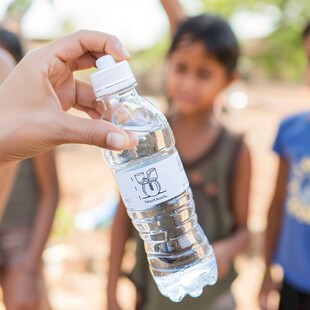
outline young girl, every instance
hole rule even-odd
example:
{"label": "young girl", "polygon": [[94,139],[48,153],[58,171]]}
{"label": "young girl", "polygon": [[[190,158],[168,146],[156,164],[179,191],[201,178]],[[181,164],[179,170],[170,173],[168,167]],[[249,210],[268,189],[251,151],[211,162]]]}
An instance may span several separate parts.
{"label": "young girl", "polygon": [[[217,96],[234,80],[239,52],[237,41],[228,24],[218,16],[202,15],[186,19],[176,1],[167,0],[163,2],[171,22],[175,21],[176,31],[172,30],[173,36],[167,59],[167,74],[166,85],[168,98],[171,103],[171,112],[167,117],[175,136],[176,145],[188,176],[193,193],[199,222],[213,246],[218,264],[219,278],[215,286],[205,288],[202,295],[198,298],[185,297],[180,303],[175,303],[160,294],[148,269],[148,264],[141,239],[137,237],[136,265],[130,277],[138,288],[139,309],[149,310],[198,309],[235,309],[235,303],[229,288],[236,277],[236,273],[233,267],[233,259],[247,247],[249,239],[247,224],[248,201],[250,181],[250,157],[249,152],[241,136],[231,133],[216,120],[213,114],[213,109]],[[118,207],[112,229],[112,233],[108,290],[108,310],[120,309],[116,297],[116,290],[125,244],[133,229],[122,202]],[[178,25],[178,17],[185,20]]]}
{"label": "young girl", "polygon": [[[310,310],[310,194],[310,148],[309,144],[310,124],[310,113],[308,111],[286,118],[281,122],[273,148],[279,157],[278,175],[275,192],[269,210],[265,244],[265,256],[266,270],[260,294],[260,303],[263,309],[268,309],[268,298],[269,292],[277,287],[271,276],[271,265],[276,262],[282,266],[284,273],[284,278],[280,294],[279,310]],[[308,62],[307,79],[310,86],[310,22],[303,31],[303,39]]]}
{"label": "young girl", "polygon": [[[46,310],[50,309],[44,283],[42,272],[41,256],[50,231],[58,201],[58,185],[54,155],[52,151],[31,159],[23,161],[17,166],[0,169],[0,179],[8,185],[0,188],[0,197],[4,197],[0,202],[5,208],[0,227],[0,278],[4,301],[7,310]],[[0,28],[0,49],[5,50],[12,55],[16,63],[22,58],[22,50],[18,38],[12,33]]]}

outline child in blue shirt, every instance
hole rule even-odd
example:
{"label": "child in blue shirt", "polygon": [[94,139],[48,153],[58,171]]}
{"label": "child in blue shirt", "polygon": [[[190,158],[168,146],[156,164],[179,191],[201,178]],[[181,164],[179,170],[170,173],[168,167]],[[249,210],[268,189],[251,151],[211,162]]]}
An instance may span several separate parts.
{"label": "child in blue shirt", "polygon": [[[309,111],[286,118],[281,122],[273,148],[280,159],[276,189],[269,211],[266,238],[266,248],[265,259],[267,268],[265,274],[260,294],[260,303],[263,309],[268,309],[268,293],[277,286],[271,278],[270,267],[272,263],[280,264],[285,274],[280,292],[279,310],[310,310],[310,146],[309,142],[310,130],[310,114]],[[303,40],[308,60],[307,79],[310,85],[310,22],[303,32]]]}

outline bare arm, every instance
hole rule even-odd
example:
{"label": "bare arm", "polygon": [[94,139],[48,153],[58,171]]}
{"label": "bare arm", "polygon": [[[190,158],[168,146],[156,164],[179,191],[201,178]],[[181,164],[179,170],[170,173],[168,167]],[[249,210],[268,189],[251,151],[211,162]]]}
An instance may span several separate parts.
{"label": "bare arm", "polygon": [[18,164],[17,164],[7,167],[0,168],[0,220],[2,216],[8,201],[15,179],[15,178],[17,171]]}
{"label": "bare arm", "polygon": [[175,31],[181,21],[185,20],[187,17],[183,10],[182,6],[181,5],[178,0],[161,0],[161,3],[167,15],[169,21],[170,29],[170,34],[172,35]]}
{"label": "bare arm", "polygon": [[47,152],[32,159],[37,178],[37,182],[40,188],[40,196],[38,209],[32,234],[32,237],[28,251],[27,258],[24,265],[28,270],[36,272],[40,270],[41,256],[50,232],[59,198],[59,191],[54,152],[52,151]]}
{"label": "bare arm", "polygon": [[272,264],[272,260],[278,237],[279,231],[281,224],[282,212],[282,208],[285,195],[286,186],[288,171],[288,165],[285,159],[281,159],[279,163],[278,175],[277,177],[276,186],[273,198],[269,208],[267,225],[265,241],[265,261],[267,268]]}
{"label": "bare arm", "polygon": [[116,295],[117,283],[121,270],[121,266],[125,248],[126,243],[130,236],[130,233],[132,228],[130,219],[126,212],[126,208],[121,200],[117,208],[117,211],[114,220],[112,228],[111,241],[110,253],[109,264],[110,264],[108,276],[107,295],[108,293],[108,310],[113,310],[120,309],[117,302]]}
{"label": "bare arm", "polygon": [[229,270],[233,259],[248,247],[250,240],[250,234],[247,228],[248,209],[251,173],[251,166],[250,153],[248,147],[243,143],[239,152],[233,174],[232,195],[232,207],[235,223],[235,231],[231,236],[214,243],[213,247],[217,258],[219,270],[219,278],[224,277]]}
{"label": "bare arm", "polygon": [[[7,167],[0,169],[0,219],[2,215],[5,207],[5,206],[10,195],[11,189],[13,185],[18,165],[12,165],[14,166]],[[11,55],[5,50],[0,47],[0,85],[4,81],[13,69],[16,63]]]}
{"label": "bare arm", "polygon": [[268,309],[268,298],[270,291],[276,289],[278,285],[273,279],[271,275],[271,270],[272,260],[277,243],[279,232],[280,231],[283,208],[283,204],[285,195],[287,178],[288,174],[288,164],[286,160],[280,159],[277,178],[276,183],[275,191],[270,205],[267,220],[267,226],[265,234],[264,257],[266,268],[259,295],[259,302],[262,309]]}

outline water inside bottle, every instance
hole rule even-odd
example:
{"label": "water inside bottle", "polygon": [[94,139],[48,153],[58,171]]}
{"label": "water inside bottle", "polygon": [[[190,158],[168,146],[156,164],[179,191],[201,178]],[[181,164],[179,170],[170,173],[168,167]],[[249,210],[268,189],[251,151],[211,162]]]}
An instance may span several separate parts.
{"label": "water inside bottle", "polygon": [[[134,126],[130,126],[126,125],[121,127],[123,129],[131,132],[135,134],[138,138],[138,144],[134,149],[121,151],[109,151],[105,150],[104,153],[105,158],[109,166],[116,172],[119,170],[128,169],[135,167],[140,163],[143,165],[144,160],[148,157],[156,156],[155,162],[161,157],[157,154],[161,151],[163,157],[164,153],[174,147],[174,139],[170,128],[160,124],[160,125],[149,127]],[[153,159],[148,158],[149,161]]]}
{"label": "water inside bottle", "polygon": [[[217,267],[212,249],[204,233],[197,222],[197,217],[191,189],[187,188],[180,194],[150,208],[145,210],[139,210],[139,208],[127,208],[128,214],[144,242],[151,273],[161,293],[176,302],[182,300],[186,294],[196,297],[200,295],[205,285],[213,285],[217,278]],[[174,137],[168,124],[159,114],[150,127],[150,123],[145,127],[138,123],[132,122],[123,124],[122,128],[134,132],[139,138],[139,143],[133,150],[119,151],[105,151],[105,157],[108,164],[113,170],[115,174],[126,171],[132,171],[158,163],[167,158],[177,153],[174,144]]]}
{"label": "water inside bottle", "polygon": [[140,211],[128,209],[127,211],[135,227],[140,232],[140,237],[144,240],[145,248],[148,258],[150,270],[157,285],[162,294],[177,302],[183,299],[186,294],[196,297],[200,295],[204,286],[215,284],[217,277],[217,270],[216,263],[212,249],[197,221],[191,189],[189,187],[185,192],[176,197],[145,211]]}

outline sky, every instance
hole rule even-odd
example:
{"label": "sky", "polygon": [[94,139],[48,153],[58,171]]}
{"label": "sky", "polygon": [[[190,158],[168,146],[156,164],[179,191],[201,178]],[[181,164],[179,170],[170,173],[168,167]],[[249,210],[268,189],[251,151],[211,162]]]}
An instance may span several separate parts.
{"label": "sky", "polygon": [[[126,47],[131,50],[138,50],[148,48],[161,39],[164,33],[168,32],[168,22],[159,0],[53,0],[53,5],[47,0],[33,0],[33,4],[22,20],[22,27],[24,36],[28,38],[53,38],[58,37],[61,33],[62,25],[65,19],[70,26],[71,31],[82,29],[90,29],[104,31],[118,36]],[[260,37],[270,33],[273,30],[276,14],[275,8],[267,8],[266,11],[261,13],[245,12],[240,12],[232,17],[230,23],[240,39],[246,39]],[[10,0],[0,0],[0,20],[3,16],[3,13]],[[187,8],[195,10],[195,0],[186,1]]]}

